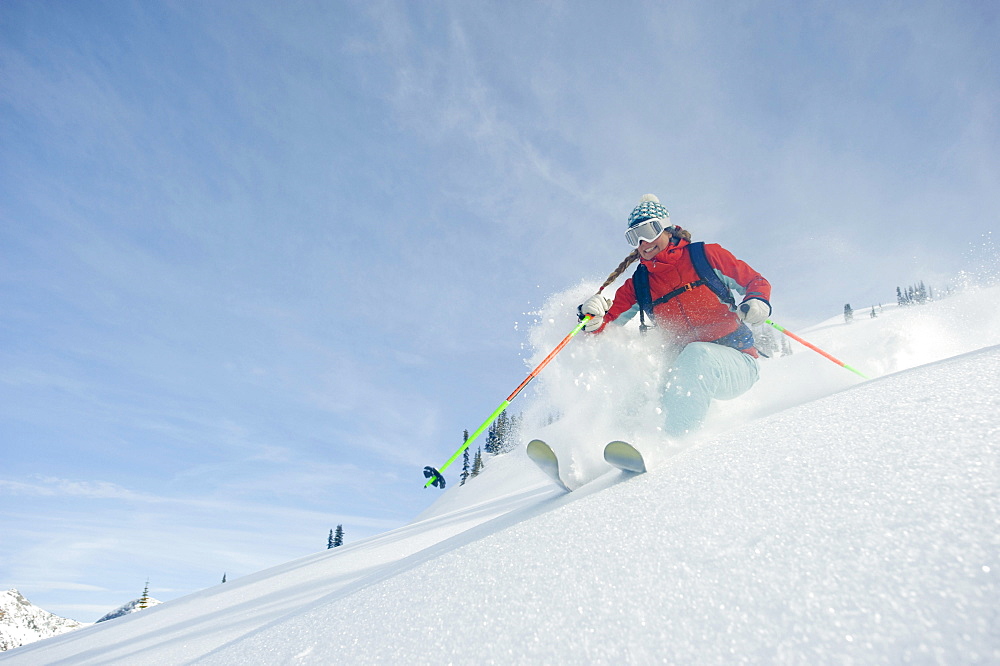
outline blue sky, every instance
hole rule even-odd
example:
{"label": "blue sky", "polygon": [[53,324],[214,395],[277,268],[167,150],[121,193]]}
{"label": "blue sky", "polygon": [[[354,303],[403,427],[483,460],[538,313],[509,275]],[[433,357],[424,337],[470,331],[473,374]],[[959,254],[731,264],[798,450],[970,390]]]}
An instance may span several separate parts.
{"label": "blue sky", "polygon": [[989,2],[829,3],[103,2],[6,1],[0,4],[0,142],[0,585],[17,588],[46,609],[86,621],[138,595],[148,577],[153,595],[163,600],[323,548],[327,530],[344,523],[349,542],[405,523],[436,498],[419,473],[425,464],[440,464],[525,376],[525,330],[548,295],[607,275],[629,251],[622,234],[628,213],[642,194],[654,191],[694,238],[721,243],[762,272],[774,284],[774,319],[789,327],[809,325],[843,309],[893,301],[896,286],[924,280],[943,287],[995,226],[1000,202],[1000,73],[997,6]]}

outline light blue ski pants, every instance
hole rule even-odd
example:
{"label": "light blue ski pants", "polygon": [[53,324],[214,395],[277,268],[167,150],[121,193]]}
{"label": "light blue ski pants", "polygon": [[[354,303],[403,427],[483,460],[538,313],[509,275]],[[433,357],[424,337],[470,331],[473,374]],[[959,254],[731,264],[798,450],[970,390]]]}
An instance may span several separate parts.
{"label": "light blue ski pants", "polygon": [[727,400],[735,398],[748,391],[759,378],[759,373],[756,358],[732,348],[708,342],[695,342],[687,345],[678,356],[668,373],[661,400],[665,421],[665,431],[668,436],[679,437],[697,430],[701,427],[713,399]]}

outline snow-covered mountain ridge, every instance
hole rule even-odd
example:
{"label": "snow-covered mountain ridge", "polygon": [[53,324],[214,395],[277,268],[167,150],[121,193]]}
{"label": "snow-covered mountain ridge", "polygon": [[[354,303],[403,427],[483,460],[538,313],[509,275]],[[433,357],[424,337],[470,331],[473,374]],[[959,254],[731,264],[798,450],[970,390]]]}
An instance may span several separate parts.
{"label": "snow-covered mountain ridge", "polygon": [[[987,663],[1000,661],[1000,583],[1000,336],[993,289],[845,325],[833,320],[804,333],[810,340],[879,378],[866,383],[805,350],[763,364],[761,383],[745,398],[719,408],[711,430],[685,448],[658,448],[649,434],[650,473],[629,479],[593,466],[605,435],[566,418],[539,431],[572,460],[575,492],[564,496],[519,451],[491,460],[484,473],[465,486],[451,487],[417,521],[401,529],[227,583],[137,614],[4,654],[13,663],[122,663],[136,659],[154,663],[497,663],[649,663]],[[592,371],[596,357],[625,364],[633,349],[622,341],[582,342],[553,365],[535,400],[559,403],[564,384]],[[608,397],[588,386],[569,397],[594,411]],[[602,370],[594,376],[608,384],[614,379]]]}
{"label": "snow-covered mountain ridge", "polygon": [[46,638],[75,630],[86,625],[71,619],[63,618],[35,606],[14,588],[0,593],[0,651],[5,651]]}
{"label": "snow-covered mountain ridge", "polygon": [[162,602],[145,594],[144,597],[138,598],[128,602],[98,619],[97,623],[105,622],[114,619],[136,613],[161,604]]}

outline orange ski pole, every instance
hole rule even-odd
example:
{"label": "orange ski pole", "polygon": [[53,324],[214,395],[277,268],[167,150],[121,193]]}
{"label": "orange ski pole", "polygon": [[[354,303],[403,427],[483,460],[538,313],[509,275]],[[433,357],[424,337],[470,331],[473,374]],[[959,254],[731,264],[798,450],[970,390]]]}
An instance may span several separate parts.
{"label": "orange ski pole", "polygon": [[784,328],[770,320],[766,320],[765,323],[823,356],[829,360],[860,376],[865,379],[871,379],[855,368],[847,364]]}

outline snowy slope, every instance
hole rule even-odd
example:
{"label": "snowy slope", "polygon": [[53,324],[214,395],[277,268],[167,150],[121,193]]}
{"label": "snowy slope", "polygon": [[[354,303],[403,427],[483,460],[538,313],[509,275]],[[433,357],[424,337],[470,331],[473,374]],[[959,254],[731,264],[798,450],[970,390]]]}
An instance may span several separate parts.
{"label": "snowy slope", "polygon": [[[383,663],[454,658],[471,663],[526,660],[553,663],[667,660],[683,663],[720,663],[740,657],[762,662],[809,663],[853,658],[862,663],[932,659],[948,664],[1000,659],[997,618],[1000,502],[997,442],[1000,437],[1000,347],[938,365],[915,370],[789,411],[760,424],[753,438],[737,434],[686,451],[656,471],[575,500],[572,495],[549,504],[549,511],[451,551],[345,598],[328,600],[214,654],[208,663],[279,662],[298,657],[317,663],[349,660],[352,655]],[[982,373],[993,380],[987,389],[968,393],[967,379]]]}
{"label": "snowy slope", "polygon": [[0,651],[5,651],[77,629],[85,625],[77,621],[58,616],[35,606],[15,589],[0,592]]}
{"label": "snowy slope", "polygon": [[[996,288],[845,325],[833,320],[802,334],[878,378],[867,383],[804,350],[764,363],[762,382],[746,397],[719,407],[710,430],[689,446],[666,446],[648,429],[642,433],[655,466],[648,474],[627,480],[596,465],[601,444],[617,418],[593,419],[583,428],[579,414],[619,412],[601,383],[628,392],[596,359],[622,369],[645,352],[624,335],[601,344],[585,339],[548,371],[525,413],[563,415],[554,424],[536,427],[573,461],[569,477],[580,490],[563,496],[518,452],[492,460],[482,475],[463,487],[451,488],[416,521],[404,528],[221,585],[137,614],[5,653],[0,660],[15,663],[147,663],[534,662],[558,663],[628,661],[811,663],[1000,662],[1000,443],[1000,327],[990,303],[1000,302]],[[540,351],[564,326],[544,319],[533,340]]]}

